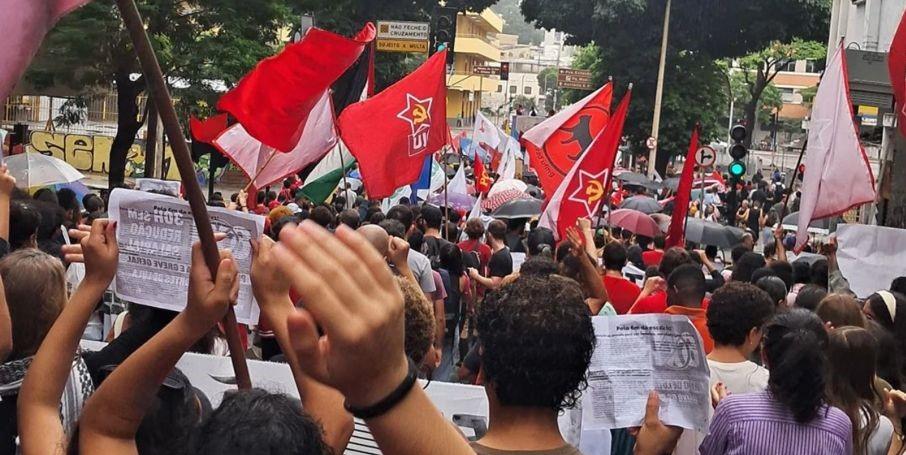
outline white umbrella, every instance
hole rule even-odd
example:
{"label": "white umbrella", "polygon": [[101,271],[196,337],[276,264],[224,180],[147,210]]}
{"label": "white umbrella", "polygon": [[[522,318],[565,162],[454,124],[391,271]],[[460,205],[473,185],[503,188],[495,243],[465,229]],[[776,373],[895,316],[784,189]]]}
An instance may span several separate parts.
{"label": "white umbrella", "polygon": [[30,152],[11,156],[6,159],[10,174],[15,178],[18,186],[24,188],[40,187],[74,182],[83,179],[84,175],[64,161],[54,157],[35,152]]}

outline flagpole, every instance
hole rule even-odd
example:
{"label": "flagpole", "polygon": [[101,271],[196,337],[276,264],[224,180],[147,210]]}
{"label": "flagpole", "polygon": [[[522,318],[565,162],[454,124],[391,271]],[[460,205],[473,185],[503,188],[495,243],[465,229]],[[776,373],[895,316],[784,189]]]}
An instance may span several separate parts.
{"label": "flagpole", "polygon": [[446,170],[445,160],[442,157],[442,170],[444,177],[444,234],[444,238],[449,240],[450,236],[449,229],[449,214],[448,191],[448,178]]}
{"label": "flagpole", "polygon": [[781,211],[780,218],[778,222],[781,226],[783,223],[783,219],[786,215],[786,213],[791,196],[793,187],[798,176],[799,169],[805,152],[808,144],[808,139],[806,138],[803,144],[795,167],[793,173],[792,178],[786,192],[786,197]]}
{"label": "flagpole", "polygon": [[[342,177],[344,186],[344,190],[343,194],[345,199],[346,194],[347,194],[345,190],[349,188],[347,177],[347,171],[345,168],[345,161],[343,155],[343,151],[341,143],[338,141],[339,152],[341,167]],[[347,201],[347,205],[348,203],[350,201]]]}
{"label": "flagpole", "polygon": [[[144,75],[150,84],[151,95],[157,108],[167,136],[170,141],[173,154],[192,213],[206,264],[212,276],[216,276],[220,260],[220,254],[218,250],[203,194],[195,176],[195,169],[172,102],[163,74],[140,15],[134,0],[115,0],[125,25],[129,32]],[[251,383],[243,347],[240,341],[235,314],[232,306],[228,306],[227,312],[223,319],[223,324],[238,389],[251,389]]]}
{"label": "flagpole", "polygon": [[248,193],[248,190],[252,187],[254,182],[261,173],[270,163],[277,153],[276,149],[272,149],[270,156],[267,159],[262,167],[258,169],[253,177],[251,178],[249,183],[245,186],[244,192]]}

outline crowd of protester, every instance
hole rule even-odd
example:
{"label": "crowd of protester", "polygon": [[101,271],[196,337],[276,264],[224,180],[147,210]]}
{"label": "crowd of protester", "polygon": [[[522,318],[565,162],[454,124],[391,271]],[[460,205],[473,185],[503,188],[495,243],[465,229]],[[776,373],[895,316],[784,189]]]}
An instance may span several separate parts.
{"label": "crowd of protester", "polygon": [[[659,418],[660,399],[652,390],[640,426],[612,431],[613,453],[664,454],[883,454],[904,452],[906,348],[906,277],[862,301],[856,298],[837,265],[834,241],[815,247],[823,257],[811,263],[787,261],[787,241],[781,229],[771,229],[769,204],[783,201],[776,182],[757,181],[738,208],[709,210],[733,215],[752,232],[729,252],[702,245],[667,248],[664,237],[644,238],[619,229],[607,230],[581,218],[561,241],[535,222],[465,217],[463,213],[404,200],[386,210],[344,184],[328,203],[313,204],[290,178],[279,191],[261,191],[250,208],[246,194],[214,195],[209,205],[264,215],[266,235],[253,241],[252,288],[262,314],[257,325],[239,327],[249,357],[288,363],[301,399],[259,389],[228,392],[217,407],[175,365],[186,351],[228,356],[221,319],[238,294],[238,269],[229,251],[223,250],[216,275],[209,272],[198,244],[193,247],[186,309],[178,313],[121,301],[110,287],[119,265],[115,223],[106,216],[106,192],[78,198],[70,189],[43,189],[31,195],[16,188],[14,178],[0,168],[0,454],[84,453],[89,454],[313,454],[342,453],[351,439],[354,416],[364,419],[383,454],[580,454],[558,427],[558,415],[579,405],[595,343],[592,316],[666,314],[687,317],[701,337],[709,366],[713,414],[708,434],[667,426]],[[490,410],[489,428],[476,440],[467,440],[433,405],[415,378],[485,386]],[[109,342],[97,352],[79,348],[81,339]]]}

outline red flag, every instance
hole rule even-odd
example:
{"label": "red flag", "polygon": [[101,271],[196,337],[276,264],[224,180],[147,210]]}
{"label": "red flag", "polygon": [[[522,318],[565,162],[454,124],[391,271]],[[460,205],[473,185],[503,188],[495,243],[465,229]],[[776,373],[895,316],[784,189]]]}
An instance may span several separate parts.
{"label": "red flag", "polygon": [[338,123],[342,139],[359,163],[362,179],[369,197],[377,199],[391,196],[399,186],[408,185],[418,180],[425,158],[443,147],[449,141],[446,114],[445,52],[438,52],[413,72],[375,96],[364,101],[350,105],[341,113]]}
{"label": "red flag", "polygon": [[228,118],[228,114],[218,114],[201,121],[193,115],[189,119],[190,132],[193,139],[203,143],[211,144],[223,131],[227,129]]}
{"label": "red flag", "polygon": [[889,74],[895,97],[897,104],[898,123],[901,134],[906,135],[906,12],[901,19],[897,30],[891,43],[888,56],[888,64]]}
{"label": "red flag", "polygon": [[2,3],[2,12],[0,12],[0,29],[4,35],[0,43],[0,100],[6,99],[40,47],[45,35],[56,23],[61,18],[73,10],[89,2],[91,0],[10,0]]}
{"label": "red flag", "polygon": [[696,160],[696,153],[699,147],[699,133],[700,127],[697,123],[693,130],[678,188],[675,194],[674,202],[674,206],[666,243],[666,248],[684,245],[684,233],[686,218],[688,211],[694,176],[694,171]]}
{"label": "red flag", "polygon": [[373,24],[369,23],[352,39],[312,27],[300,42],[288,45],[279,55],[263,60],[241,80],[238,86],[223,96],[217,106],[219,110],[232,114],[250,135],[267,145],[283,152],[291,152],[299,142],[309,114],[321,98],[322,94],[358,59],[365,46],[374,39],[375,31]]}
{"label": "red flag", "polygon": [[566,229],[574,225],[577,219],[583,217],[591,218],[600,213],[601,207],[606,200],[609,189],[618,147],[620,142],[631,96],[631,85],[611,119],[602,131],[596,136],[587,150],[576,162],[551,196],[541,217],[540,225],[552,229],[559,239],[565,238]]}
{"label": "red flag", "polygon": [[477,156],[474,162],[474,176],[475,182],[474,186],[476,191],[481,194],[485,193],[489,191],[493,183],[485,168],[483,161]]}
{"label": "red flag", "polygon": [[612,98],[612,84],[609,83],[582,100],[570,106],[525,132],[521,139],[529,154],[532,167],[536,170],[542,188],[547,195],[553,194],[576,161],[590,145],[592,141],[604,128],[610,117]]}

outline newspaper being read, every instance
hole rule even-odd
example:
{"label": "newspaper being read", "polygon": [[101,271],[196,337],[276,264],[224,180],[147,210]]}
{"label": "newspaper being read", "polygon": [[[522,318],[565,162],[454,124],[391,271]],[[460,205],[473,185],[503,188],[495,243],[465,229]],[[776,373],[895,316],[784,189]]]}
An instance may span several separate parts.
{"label": "newspaper being read", "polygon": [[708,409],[710,405],[709,384],[709,371],[700,336],[687,317],[667,315],[594,316],[593,321],[597,343],[588,372],[588,388],[583,395],[583,430],[624,428],[640,425],[643,420],[649,391],[658,391],[660,399],[659,417],[667,424],[706,432],[708,425]]}
{"label": "newspaper being read", "polygon": [[[117,235],[120,253],[116,282],[117,295],[124,300],[162,309],[181,311],[186,306],[191,258],[191,245],[199,239],[188,202],[173,197],[117,188],[111,193],[108,211],[111,219],[118,222]],[[263,231],[264,217],[224,209],[207,207],[214,231],[226,233],[228,238],[218,244],[220,249],[230,249],[239,269],[240,287],[238,301],[234,309],[238,321],[242,323],[257,324],[259,311],[253,296],[249,274],[252,260],[249,240],[260,236]]]}

